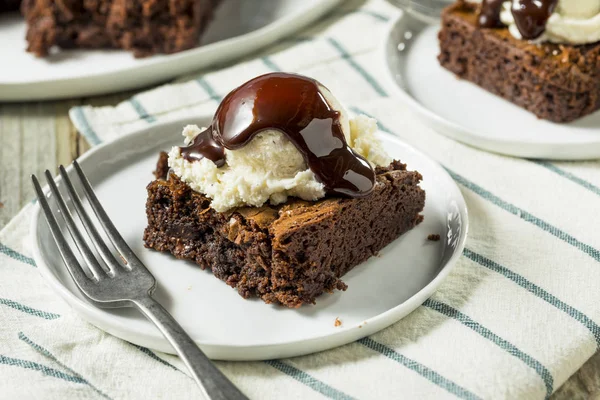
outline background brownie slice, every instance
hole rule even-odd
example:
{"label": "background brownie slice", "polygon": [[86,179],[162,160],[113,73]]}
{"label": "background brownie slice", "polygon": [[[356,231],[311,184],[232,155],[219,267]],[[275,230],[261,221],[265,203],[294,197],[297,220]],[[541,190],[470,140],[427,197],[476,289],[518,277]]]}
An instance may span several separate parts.
{"label": "background brownie slice", "polygon": [[418,172],[406,170],[406,166],[395,160],[388,168],[376,168],[377,180],[373,193],[367,197],[354,199],[331,198],[310,202],[294,199],[281,206],[265,206],[257,208],[241,208],[220,214],[210,207],[210,199],[195,191],[172,174],[165,181],[166,169],[163,154],[155,172],[160,178],[149,184],[146,209],[148,222],[144,235],[145,245],[156,250],[170,252],[178,258],[194,261],[202,268],[211,268],[214,275],[236,289],[245,298],[256,296],[268,303],[279,303],[289,307],[298,307],[305,303],[314,303],[317,296],[335,289],[346,290],[346,285],[339,279],[349,270],[374,255],[392,241],[422,221],[420,213],[424,207],[425,193],[418,185],[422,178]]}
{"label": "background brownie slice", "polygon": [[45,0],[25,0],[22,5],[22,11],[28,24],[27,37],[29,46],[27,50],[39,56],[45,56],[54,45],[63,48],[121,48],[133,51],[136,58],[157,53],[174,53],[197,46],[201,34],[212,16],[218,0],[172,0],[167,2],[156,0],[129,1],[125,0],[71,0],[67,1]]}
{"label": "background brownie slice", "polygon": [[463,1],[446,8],[442,15],[442,28],[439,34],[441,52],[438,58],[442,66],[463,78],[530,111],[541,118],[557,122],[569,122],[600,109],[600,43],[578,46],[561,45],[546,43],[538,45],[524,40],[514,39],[507,28],[495,29],[484,29],[477,26],[477,7]]}

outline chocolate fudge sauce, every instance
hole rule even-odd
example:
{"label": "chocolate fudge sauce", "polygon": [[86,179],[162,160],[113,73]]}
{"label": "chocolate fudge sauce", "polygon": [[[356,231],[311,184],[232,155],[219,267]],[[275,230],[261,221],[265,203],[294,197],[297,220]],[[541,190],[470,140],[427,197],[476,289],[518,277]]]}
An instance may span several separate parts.
{"label": "chocolate fudge sauce", "polygon": [[499,28],[504,26],[500,19],[500,14],[502,6],[505,0],[483,0],[478,18],[478,26],[485,28]]}
{"label": "chocolate fudge sauce", "polygon": [[182,156],[190,162],[207,157],[219,167],[225,164],[225,149],[234,150],[243,147],[262,131],[272,129],[280,131],[292,142],[302,155],[308,166],[330,194],[340,194],[352,197],[361,197],[371,193],[375,180],[375,173],[370,164],[347,144],[339,120],[339,112],[332,109],[322,94],[316,81],[299,75],[283,73],[270,73],[253,79],[229,93],[220,104],[210,126],[196,137],[191,145],[181,149]]}
{"label": "chocolate fudge sauce", "polygon": [[545,31],[548,20],[554,11],[559,0],[516,0],[517,4],[512,6],[512,14],[518,29],[524,39],[530,40],[538,38]]}
{"label": "chocolate fudge sauce", "polygon": [[[517,27],[523,38],[527,40],[532,40],[538,38],[545,30],[548,20],[556,7],[558,0],[511,0],[511,11]],[[504,0],[483,0],[478,19],[478,26],[486,28],[493,28],[502,27],[503,25],[500,19],[500,14]]]}

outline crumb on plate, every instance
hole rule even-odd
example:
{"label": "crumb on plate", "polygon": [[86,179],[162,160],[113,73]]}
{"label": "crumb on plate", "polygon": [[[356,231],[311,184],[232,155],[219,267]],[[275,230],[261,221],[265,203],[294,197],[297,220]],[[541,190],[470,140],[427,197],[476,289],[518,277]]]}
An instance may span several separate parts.
{"label": "crumb on plate", "polygon": [[342,324],[342,323],[337,316],[334,322],[334,326],[337,327],[341,326]]}
{"label": "crumb on plate", "polygon": [[427,239],[430,241],[439,241],[441,237],[439,234],[431,234],[427,236]]}

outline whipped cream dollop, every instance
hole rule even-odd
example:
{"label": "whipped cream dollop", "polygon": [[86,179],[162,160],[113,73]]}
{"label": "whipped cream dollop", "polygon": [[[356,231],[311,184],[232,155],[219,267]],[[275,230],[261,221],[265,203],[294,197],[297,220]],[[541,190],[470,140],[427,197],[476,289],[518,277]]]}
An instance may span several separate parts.
{"label": "whipped cream dollop", "polygon": [[[268,202],[275,205],[286,202],[289,196],[293,196],[309,201],[314,201],[324,197],[326,193],[324,185],[316,179],[315,174],[309,169],[300,152],[282,133],[276,130],[266,130],[256,135],[246,146],[236,150],[225,150],[226,164],[219,168],[214,162],[206,158],[191,162],[182,157],[180,147],[173,147],[169,154],[169,168],[194,190],[202,193],[212,199],[211,207],[220,212],[226,211],[232,208],[246,206],[260,206]],[[374,119],[361,115],[347,121],[345,132],[348,144],[373,166],[387,166],[392,161],[375,135],[378,123]],[[195,125],[188,125],[183,130],[184,141],[187,145],[204,130]]]}
{"label": "whipped cream dollop", "polygon": [[[562,44],[580,45],[594,43],[600,41],[600,0],[558,0],[557,4],[553,11],[547,20],[544,31],[539,37],[535,38],[534,42],[548,42]],[[523,39],[523,35],[516,23],[514,14],[523,8],[522,0],[505,0],[502,5],[502,9],[500,13],[500,19],[504,25],[508,26],[509,31],[514,38]],[[468,0],[472,3],[480,3],[482,0]]]}

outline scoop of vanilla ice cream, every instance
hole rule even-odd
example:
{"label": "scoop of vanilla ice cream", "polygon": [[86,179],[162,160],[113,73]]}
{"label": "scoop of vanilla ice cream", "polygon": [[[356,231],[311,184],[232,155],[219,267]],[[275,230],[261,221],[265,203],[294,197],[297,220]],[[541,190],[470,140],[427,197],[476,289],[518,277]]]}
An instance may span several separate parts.
{"label": "scoop of vanilla ice cream", "polygon": [[[236,150],[225,150],[226,164],[219,168],[210,160],[205,158],[194,162],[189,162],[181,156],[179,147],[173,147],[169,155],[169,168],[194,190],[202,193],[212,199],[211,205],[216,211],[223,212],[235,207],[246,206],[260,206],[266,203],[279,204],[286,202],[290,195],[309,201],[314,201],[325,196],[325,189],[322,183],[318,182],[314,174],[307,166],[301,154],[283,133],[276,130],[267,130],[258,134],[245,146]],[[390,164],[391,160],[376,137],[377,125],[376,120],[362,115],[350,120],[344,111],[340,116],[343,131],[349,145],[374,166],[384,166]],[[189,144],[202,130],[198,126],[188,125],[183,129],[184,143]],[[338,110],[343,110],[338,101],[328,92],[323,92],[330,106]]]}
{"label": "scoop of vanilla ice cream", "polygon": [[584,19],[590,18],[600,13],[600,0],[562,0],[558,3],[556,12],[561,15],[565,17]]}
{"label": "scoop of vanilla ice cream", "polygon": [[350,138],[348,142],[353,149],[355,151],[366,159],[373,166],[387,166],[392,162],[392,158],[386,152],[381,142],[375,135],[378,129],[376,120],[364,115],[359,115],[349,121],[350,129]]}
{"label": "scoop of vanilla ice cream", "polygon": [[[211,205],[217,211],[221,212],[236,207],[247,205],[260,206],[270,200],[272,204],[279,204],[286,201],[288,196],[294,196],[309,200],[315,200],[325,195],[324,186],[316,180],[313,172],[308,169],[301,154],[291,142],[280,132],[268,130],[260,133],[245,146],[237,150],[225,150],[226,164],[219,168],[210,160],[205,158],[194,162],[189,162],[181,156],[179,147],[173,147],[169,155],[169,168],[194,190],[202,193],[212,199]],[[198,126],[190,125],[184,128],[184,136],[193,138],[202,131]]]}

